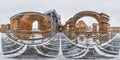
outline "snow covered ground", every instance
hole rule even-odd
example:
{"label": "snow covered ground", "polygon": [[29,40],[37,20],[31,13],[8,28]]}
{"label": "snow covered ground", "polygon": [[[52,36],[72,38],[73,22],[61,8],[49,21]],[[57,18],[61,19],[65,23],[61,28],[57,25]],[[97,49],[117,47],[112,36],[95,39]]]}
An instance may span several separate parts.
{"label": "snow covered ground", "polygon": [[[69,59],[62,56],[61,56],[61,53],[60,56],[56,58],[39,57],[40,59],[42,59],[42,60],[82,60],[82,59]],[[1,36],[3,35],[0,33],[0,59],[2,59],[2,60],[24,60],[23,58],[21,59],[6,58],[2,55],[2,50],[1,50]],[[120,59],[120,56],[118,58],[110,58],[109,60],[119,60]],[[25,60],[29,60],[29,57],[34,57],[34,55],[30,55],[30,56],[25,56],[28,57],[28,59],[25,59]],[[105,59],[102,58],[102,59],[99,58],[99,60],[106,60],[106,58]],[[93,59],[89,59],[89,60],[93,60]],[[94,60],[98,60],[98,59],[94,59]],[[61,47],[59,49],[61,49]],[[32,60],[34,60],[33,58]],[[38,58],[37,60],[39,60]],[[61,50],[60,50],[62,52]],[[62,44],[62,43],[61,43]],[[35,59],[36,60],[36,59]],[[84,60],[84,59],[83,59]]]}

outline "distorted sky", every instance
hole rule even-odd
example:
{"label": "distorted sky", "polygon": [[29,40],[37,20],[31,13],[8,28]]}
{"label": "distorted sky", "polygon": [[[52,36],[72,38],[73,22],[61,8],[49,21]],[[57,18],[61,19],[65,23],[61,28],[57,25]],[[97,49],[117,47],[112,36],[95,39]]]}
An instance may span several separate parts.
{"label": "distorted sky", "polygon": [[[44,13],[46,11],[51,9],[55,9],[60,16],[61,14],[61,20],[63,24],[71,17],[75,15],[77,13],[81,11],[89,10],[91,11],[95,11],[99,13],[103,12],[104,13],[108,14],[110,17],[110,24],[113,26],[120,26],[120,25],[119,21],[120,23],[119,17],[120,19],[120,0],[1,0],[0,3],[0,24],[5,24],[9,23],[9,18],[18,13],[28,11],[32,11]],[[95,20],[87,19],[89,20],[87,20],[84,21],[90,22],[88,21],[90,20],[93,21]]]}

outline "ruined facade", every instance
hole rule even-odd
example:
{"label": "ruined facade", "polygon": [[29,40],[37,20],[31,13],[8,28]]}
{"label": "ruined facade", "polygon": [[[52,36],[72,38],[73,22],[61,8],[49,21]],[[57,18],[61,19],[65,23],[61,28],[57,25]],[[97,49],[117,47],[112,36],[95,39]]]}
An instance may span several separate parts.
{"label": "ruined facade", "polygon": [[80,22],[79,20],[77,24],[76,22],[76,32],[80,33],[81,32],[87,32],[88,28],[88,26],[86,24],[83,20],[80,20]]}
{"label": "ruined facade", "polygon": [[119,34],[120,30],[120,27],[110,27],[110,31],[113,32],[118,32]]}
{"label": "ruined facade", "polygon": [[[34,29],[32,29],[34,21],[37,21],[38,23],[38,28],[37,26],[38,30],[39,31],[45,31],[49,29],[50,29],[50,21],[49,23],[50,19],[48,15],[47,17],[47,15],[36,12],[22,12],[24,13],[20,13],[10,18],[11,27],[11,31],[14,32],[18,31],[20,32],[16,34],[16,36],[21,35],[19,34],[24,35],[23,38],[28,38],[29,36],[29,35],[33,34],[33,31],[32,30]],[[48,34],[47,32],[41,32],[43,33],[39,32],[34,32],[35,33],[41,34],[45,36],[49,35]]]}
{"label": "ruined facade", "polygon": [[49,23],[50,25],[49,21],[49,17],[47,15],[35,12],[24,12],[22,13],[21,13],[17,15],[10,18],[11,24],[11,30],[17,29],[22,30],[32,30],[32,24],[34,21],[38,21],[38,30],[45,30],[50,28]]}
{"label": "ruined facade", "polygon": [[53,9],[46,11],[44,14],[48,15],[50,18],[50,27],[51,27],[53,31],[58,31],[58,27],[61,25],[61,16]]}
{"label": "ruined facade", "polygon": [[61,16],[58,14],[57,13],[54,9],[51,10],[49,10],[44,13],[34,12],[25,12],[19,13],[15,15],[10,18],[10,24],[2,24],[0,28],[0,32],[4,32],[4,33],[8,30],[12,31],[10,32],[12,33],[19,38],[22,37],[19,35],[22,35],[23,40],[25,38],[29,38],[31,34],[41,34],[45,37],[47,37],[49,34],[50,31],[52,36],[52,34],[54,35],[58,29],[58,28],[61,24],[61,20],[60,22]]}
{"label": "ruined facade", "polygon": [[0,32],[5,33],[7,31],[5,30],[10,30],[10,24],[1,24],[0,31]]}
{"label": "ruined facade", "polygon": [[[87,32],[83,34],[87,34],[88,27],[85,23],[84,21],[80,21],[76,24],[77,21],[81,18],[85,16],[89,16],[94,18],[96,19],[98,23],[97,24],[93,24],[93,28],[91,32],[89,32],[91,37],[92,34],[97,34],[98,31],[101,34],[107,34],[110,29],[110,24],[108,23],[109,21],[109,16],[103,13],[99,13],[92,11],[86,11],[80,12],[75,15],[69,19],[66,23],[64,27],[62,25],[60,29],[59,27],[61,24],[60,19],[60,15],[57,14],[55,10],[50,10],[48,11],[43,14],[44,13],[34,12],[23,12],[15,15],[10,18],[10,24],[6,25],[2,25],[0,30],[3,31],[7,30],[11,30],[12,33],[15,33],[15,36],[20,37],[22,37],[19,35],[22,35],[23,38],[29,38],[30,35],[35,33],[36,34],[41,34],[45,37],[49,36],[48,35],[48,30],[52,29],[50,30],[55,31],[51,33],[53,33],[59,30],[62,31],[63,28],[65,32],[71,36],[69,37],[74,39],[75,38],[77,33],[83,32]],[[34,23],[35,22],[37,22],[37,27],[34,29],[33,30]],[[37,30],[36,33],[34,30]],[[98,26],[100,27],[97,27]]]}
{"label": "ruined facade", "polygon": [[97,20],[99,27],[99,31],[102,32],[107,32],[109,28],[108,29],[109,23],[108,24],[109,20],[109,16],[103,13],[99,13],[91,11],[82,11],[84,12],[80,12],[78,13],[68,20],[69,23],[66,23],[66,25],[69,24],[69,25],[71,32],[74,27],[75,29],[75,24],[77,20],[85,16],[89,16],[95,18]]}
{"label": "ruined facade", "polygon": [[[84,12],[80,12],[75,15],[68,20],[65,25],[65,29],[66,27],[65,31],[68,33],[71,33],[72,38],[73,36],[73,40],[75,38],[73,35],[72,37],[72,33],[74,35],[77,33],[75,31],[77,27],[75,25],[78,20],[83,17],[88,16],[95,18],[98,23],[99,28],[98,29],[99,33],[102,34],[107,34],[108,33],[110,24],[108,23],[109,21],[109,16],[103,13],[99,13],[92,11],[82,11]],[[94,23],[93,27],[93,31],[91,32],[89,33],[91,34],[87,34],[90,36],[94,33],[92,32],[96,32],[97,28],[97,27]],[[70,29],[67,29],[68,28]],[[85,34],[86,34],[86,33],[85,32]],[[105,39],[104,38],[104,40],[105,40]]]}
{"label": "ruined facade", "polygon": [[120,27],[118,26],[114,27],[110,27],[109,32],[110,30],[111,35],[111,39],[118,33],[120,33]]}
{"label": "ruined facade", "polygon": [[93,25],[92,32],[95,34],[97,34],[98,30],[97,27],[98,29],[98,24],[97,23],[93,23],[92,27]]}
{"label": "ruined facade", "polygon": [[6,31],[7,27],[5,24],[1,24],[1,26],[0,30],[2,33]]}

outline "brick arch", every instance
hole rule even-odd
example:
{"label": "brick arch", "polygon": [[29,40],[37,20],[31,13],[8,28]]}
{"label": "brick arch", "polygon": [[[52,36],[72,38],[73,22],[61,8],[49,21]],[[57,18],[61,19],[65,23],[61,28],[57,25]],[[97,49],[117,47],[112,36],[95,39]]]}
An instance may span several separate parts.
{"label": "brick arch", "polygon": [[99,25],[99,31],[108,31],[108,27],[109,23],[108,24],[109,20],[109,16],[103,13],[99,13],[92,11],[84,11],[80,12],[76,14],[66,22],[65,26],[67,26],[69,23],[69,26],[70,30],[68,31],[73,31],[75,29],[75,25],[78,20],[83,17],[87,16],[95,18]]}
{"label": "brick arch", "polygon": [[[11,17],[10,19],[12,24],[11,25],[11,29],[15,29],[14,28],[22,30],[32,30],[32,24],[36,19],[39,23],[39,24],[38,27],[39,25],[38,29],[41,30],[46,30],[50,28],[50,22],[49,24],[50,19],[49,21],[49,16],[46,15],[41,13],[35,12],[23,12],[18,14],[17,14]],[[16,26],[15,27],[15,25],[16,25]]]}
{"label": "brick arch", "polygon": [[[35,12],[24,12],[17,14],[10,18],[11,26],[11,30],[14,34],[14,31],[15,33],[15,36],[20,37],[22,36],[22,37],[22,38],[27,39],[29,39],[30,35],[33,34],[41,34],[45,37],[47,37],[49,32],[48,29],[50,29],[50,24],[49,20],[50,22],[49,18],[50,20],[49,16],[46,15],[41,13]],[[36,21],[38,21],[38,30],[43,31],[44,29],[44,32],[39,32],[31,31],[32,29],[32,25],[34,21],[38,20]],[[16,28],[16,31],[20,31],[18,32],[15,32],[15,31]],[[21,35],[25,35],[23,36]]]}
{"label": "brick arch", "polygon": [[74,15],[73,18],[73,19],[75,22],[79,19],[86,16],[92,17],[96,19],[98,23],[102,22],[102,19],[100,14],[96,12],[92,11],[82,11],[84,12],[80,12]]}
{"label": "brick arch", "polygon": [[[38,27],[39,25],[38,29],[41,30],[45,30],[50,28],[50,24],[49,21],[50,21],[48,16],[44,16],[34,15],[30,15],[30,19],[32,23],[31,22],[31,26],[32,24],[34,21],[38,21]],[[31,27],[31,28],[32,28],[33,27]]]}

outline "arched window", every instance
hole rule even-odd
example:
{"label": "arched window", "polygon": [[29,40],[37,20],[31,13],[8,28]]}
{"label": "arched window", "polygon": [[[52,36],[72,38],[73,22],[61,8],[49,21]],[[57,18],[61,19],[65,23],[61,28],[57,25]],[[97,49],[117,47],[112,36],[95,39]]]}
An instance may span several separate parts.
{"label": "arched window", "polygon": [[69,23],[67,26],[67,29],[69,29]]}
{"label": "arched window", "polygon": [[32,24],[32,30],[38,30],[38,21],[34,21]]}

